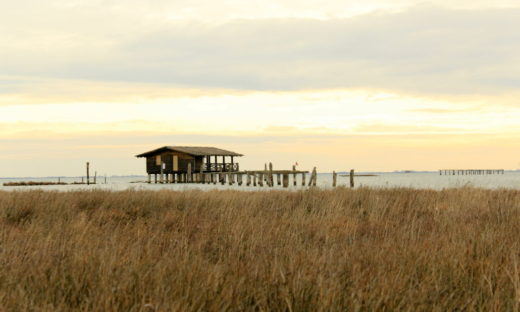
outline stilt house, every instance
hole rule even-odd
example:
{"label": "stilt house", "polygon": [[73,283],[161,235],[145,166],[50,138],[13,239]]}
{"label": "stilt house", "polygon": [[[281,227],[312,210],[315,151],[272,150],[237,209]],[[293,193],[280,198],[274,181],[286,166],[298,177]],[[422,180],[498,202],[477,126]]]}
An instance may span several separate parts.
{"label": "stilt house", "polygon": [[235,157],[239,157],[244,156],[241,154],[213,147],[177,146],[166,146],[135,156],[141,158],[146,158],[146,169],[148,174],[179,174],[193,172],[234,172],[239,171],[239,164],[235,161]]}

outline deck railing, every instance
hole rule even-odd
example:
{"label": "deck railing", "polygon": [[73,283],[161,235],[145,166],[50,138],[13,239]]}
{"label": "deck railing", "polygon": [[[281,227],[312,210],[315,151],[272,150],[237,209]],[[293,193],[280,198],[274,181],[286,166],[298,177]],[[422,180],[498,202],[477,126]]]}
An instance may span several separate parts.
{"label": "deck railing", "polygon": [[239,171],[239,164],[237,163],[232,164],[228,163],[224,164],[220,163],[213,163],[209,164],[209,167],[206,163],[202,165],[202,170],[206,172],[234,172]]}

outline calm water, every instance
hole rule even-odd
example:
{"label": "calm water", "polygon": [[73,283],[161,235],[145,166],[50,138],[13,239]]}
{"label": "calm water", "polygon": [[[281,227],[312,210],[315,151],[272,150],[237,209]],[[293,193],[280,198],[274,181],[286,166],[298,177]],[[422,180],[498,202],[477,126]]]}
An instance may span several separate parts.
{"label": "calm water", "polygon": [[[379,188],[404,187],[422,189],[439,189],[468,186],[486,188],[492,189],[497,188],[503,188],[520,189],[520,172],[512,171],[501,175],[447,176],[441,176],[437,173],[381,173],[374,177],[355,177],[356,188],[362,186]],[[65,191],[83,189],[108,189],[112,190],[143,189],[157,190],[164,189],[178,190],[201,189],[207,190],[213,189],[269,190],[271,188],[265,187],[254,187],[221,185],[181,184],[161,184],[131,183],[133,182],[146,180],[146,176],[138,177],[109,177],[106,184],[90,185],[92,186],[79,185],[41,186],[7,187],[0,185],[0,190],[22,190],[37,189]],[[332,174],[323,173],[318,175],[318,186],[329,189],[332,185]],[[58,178],[18,178],[14,179],[0,179],[0,184],[8,182],[25,181],[52,181],[56,182]],[[349,185],[349,177],[338,177],[338,185]],[[81,178],[61,178],[61,182],[68,182],[81,181]],[[292,175],[290,189],[302,189],[300,177],[297,178],[298,186],[296,187],[292,186]],[[98,179],[98,182],[104,182],[103,179]],[[274,188],[281,188],[279,185]]]}

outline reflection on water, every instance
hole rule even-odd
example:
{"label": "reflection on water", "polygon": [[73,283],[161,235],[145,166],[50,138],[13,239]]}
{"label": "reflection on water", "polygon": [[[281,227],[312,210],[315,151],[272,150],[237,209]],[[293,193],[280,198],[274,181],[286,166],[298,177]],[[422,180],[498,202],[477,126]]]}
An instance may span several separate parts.
{"label": "reflection on water", "polygon": [[[469,186],[484,188],[510,188],[515,189],[520,188],[520,172],[512,171],[501,175],[441,176],[437,173],[380,173],[373,177],[355,177],[356,187],[374,187],[379,188],[402,187],[422,189],[438,189]],[[109,177],[106,184],[88,185],[60,185],[38,186],[8,187],[0,185],[0,190],[23,190],[36,189],[65,191],[72,190],[95,189],[121,190],[132,189],[145,189],[156,190],[167,189],[178,190],[201,189],[205,190],[216,189],[268,190],[272,188],[267,187],[237,186],[205,184],[161,184],[131,183],[146,180],[145,176],[134,176],[130,177]],[[328,188],[332,187],[332,174],[323,173],[318,175],[318,187]],[[57,182],[59,178],[20,178],[18,179],[0,179],[0,183],[23,181],[46,181]],[[348,186],[350,178],[338,176],[338,186]],[[72,183],[76,181],[81,181],[81,178],[60,178],[60,182]],[[298,187],[292,186],[292,175],[289,189],[302,189],[300,177],[297,178]],[[103,183],[104,178],[97,181]],[[274,189],[282,189],[279,185]]]}

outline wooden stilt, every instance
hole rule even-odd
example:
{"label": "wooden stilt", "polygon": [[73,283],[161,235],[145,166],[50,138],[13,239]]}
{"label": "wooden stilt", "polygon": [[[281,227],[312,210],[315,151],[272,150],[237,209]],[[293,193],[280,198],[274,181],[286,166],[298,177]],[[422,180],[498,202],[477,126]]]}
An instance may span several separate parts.
{"label": "wooden stilt", "polygon": [[279,174],[277,174],[277,185],[281,185],[281,175]]}
{"label": "wooden stilt", "polygon": [[336,187],[337,183],[337,175],[336,171],[333,171],[333,181],[332,186],[335,187]]}
{"label": "wooden stilt", "polygon": [[248,171],[248,173],[246,173],[246,178],[247,180],[246,185],[249,186],[251,185],[251,175]]}
{"label": "wooden stilt", "polygon": [[154,181],[156,185],[157,183],[157,174],[154,174]]}
{"label": "wooden stilt", "polygon": [[255,172],[253,175],[253,186],[255,186],[256,188],[257,184],[257,175]]}
{"label": "wooden stilt", "polygon": [[151,174],[148,174],[148,182],[150,185],[151,181]]}
{"label": "wooden stilt", "polygon": [[296,186],[297,186],[297,180],[296,167],[297,166],[293,165],[293,185]]}
{"label": "wooden stilt", "polygon": [[283,176],[283,187],[286,188],[289,186],[289,175],[288,173],[284,173]]}
{"label": "wooden stilt", "polygon": [[165,163],[163,162],[161,163],[160,172],[160,183],[164,183],[164,171]]}
{"label": "wooden stilt", "polygon": [[258,182],[259,186],[263,186],[264,184],[264,174],[262,173],[260,173],[258,178]]}
{"label": "wooden stilt", "polygon": [[192,166],[191,162],[189,162],[187,168],[187,181],[188,183],[192,182]]}
{"label": "wooden stilt", "polygon": [[354,170],[353,168],[350,172],[350,187],[353,188],[354,188]]}
{"label": "wooden stilt", "polygon": [[306,173],[302,173],[302,186],[305,186],[306,184]]}

